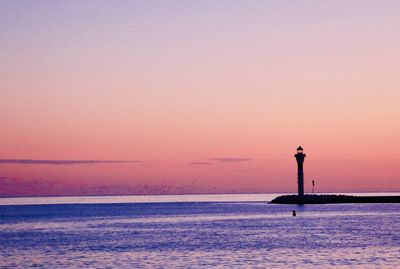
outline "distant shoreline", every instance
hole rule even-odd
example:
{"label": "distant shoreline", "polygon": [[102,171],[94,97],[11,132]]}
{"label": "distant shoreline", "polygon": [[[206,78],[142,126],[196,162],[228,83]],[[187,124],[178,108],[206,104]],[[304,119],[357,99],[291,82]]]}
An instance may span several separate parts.
{"label": "distant shoreline", "polygon": [[[24,195],[0,196],[0,199],[17,198],[51,198],[74,197],[114,197],[122,196],[120,197],[129,196],[181,196],[204,195],[254,195],[252,194],[261,195],[270,195],[274,194],[291,195],[294,193],[292,192],[235,192],[233,193],[172,193],[166,194],[162,193],[154,194],[77,194],[55,195]],[[312,195],[345,195],[349,194],[352,196],[357,196],[360,194],[381,194],[400,193],[400,189],[396,191],[374,191],[352,192],[328,192],[316,193]]]}

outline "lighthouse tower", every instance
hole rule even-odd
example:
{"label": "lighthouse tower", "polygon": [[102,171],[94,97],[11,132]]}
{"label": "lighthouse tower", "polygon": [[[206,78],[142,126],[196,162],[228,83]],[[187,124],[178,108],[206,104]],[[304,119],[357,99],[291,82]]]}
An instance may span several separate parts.
{"label": "lighthouse tower", "polygon": [[304,159],[306,156],[307,155],[303,153],[303,149],[300,145],[297,149],[297,153],[294,156],[296,159],[298,166],[298,196],[303,196],[304,194],[304,178],[303,167]]}

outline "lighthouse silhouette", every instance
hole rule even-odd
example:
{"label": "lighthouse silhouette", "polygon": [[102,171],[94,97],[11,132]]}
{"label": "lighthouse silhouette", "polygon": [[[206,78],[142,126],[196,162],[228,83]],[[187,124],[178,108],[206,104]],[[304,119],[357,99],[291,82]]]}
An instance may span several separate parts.
{"label": "lighthouse silhouette", "polygon": [[304,159],[306,156],[307,155],[303,153],[303,149],[300,145],[297,149],[297,153],[294,156],[296,159],[298,167],[298,171],[297,175],[298,179],[298,196],[303,196],[304,194],[304,178],[303,167]]}

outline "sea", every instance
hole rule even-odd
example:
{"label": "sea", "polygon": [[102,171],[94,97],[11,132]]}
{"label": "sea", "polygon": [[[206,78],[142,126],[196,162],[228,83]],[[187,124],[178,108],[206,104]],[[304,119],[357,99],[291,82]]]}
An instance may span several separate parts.
{"label": "sea", "polygon": [[[211,268],[400,268],[400,204],[338,204],[316,205],[276,205],[267,202],[280,194],[226,194],[222,195],[185,195],[50,197],[22,198],[0,198],[0,268]],[[400,195],[400,193],[372,194],[362,195]],[[292,210],[298,213],[292,217]]]}

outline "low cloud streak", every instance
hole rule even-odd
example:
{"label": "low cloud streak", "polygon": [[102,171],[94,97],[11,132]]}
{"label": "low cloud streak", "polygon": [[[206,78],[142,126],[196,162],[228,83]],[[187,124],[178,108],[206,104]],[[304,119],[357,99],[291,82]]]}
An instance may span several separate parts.
{"label": "low cloud streak", "polygon": [[209,160],[211,160],[221,162],[238,162],[251,161],[251,159],[249,158],[245,158],[229,157],[224,157],[222,158],[213,158]]}
{"label": "low cloud streak", "polygon": [[135,160],[131,161],[123,160],[45,160],[23,159],[0,159],[0,164],[16,164],[37,165],[67,165],[88,164],[102,164],[123,163],[133,163],[140,162],[142,161]]}

